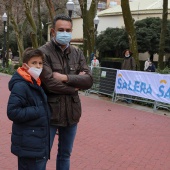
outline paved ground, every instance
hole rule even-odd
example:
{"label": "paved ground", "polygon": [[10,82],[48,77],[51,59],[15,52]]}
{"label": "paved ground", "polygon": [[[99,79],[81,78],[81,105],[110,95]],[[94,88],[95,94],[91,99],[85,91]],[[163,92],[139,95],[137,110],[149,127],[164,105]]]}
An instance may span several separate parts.
{"label": "paved ground", "polygon": [[[79,125],[77,134],[71,159],[71,170],[170,170],[170,117],[166,116],[170,112],[157,112],[158,114],[153,113],[152,109],[145,108],[132,105],[131,106],[124,104],[117,103],[115,104],[109,101],[103,100],[99,100],[102,98],[94,97],[93,95],[87,96],[80,94],[81,100],[82,100],[83,114]],[[17,160],[15,156],[10,153],[10,144],[11,122],[7,119],[6,112],[6,106],[9,94],[7,86],[10,76],[0,74],[0,140],[0,170],[17,170]],[[51,159],[48,163],[47,170],[55,170],[55,156],[57,148],[57,135],[55,143],[51,153]]]}

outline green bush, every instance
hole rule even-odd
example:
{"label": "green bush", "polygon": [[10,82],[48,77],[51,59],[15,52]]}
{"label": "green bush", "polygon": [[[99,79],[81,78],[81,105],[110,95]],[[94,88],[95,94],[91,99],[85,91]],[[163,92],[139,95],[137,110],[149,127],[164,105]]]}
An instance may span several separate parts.
{"label": "green bush", "polygon": [[159,69],[155,70],[159,73],[164,74],[170,74],[170,68],[167,67],[169,66],[166,67],[162,70]]}
{"label": "green bush", "polygon": [[8,68],[2,68],[4,67],[0,66],[0,72],[11,75],[13,75],[16,70],[16,68],[15,70],[11,64]]}
{"label": "green bush", "polygon": [[20,68],[21,66],[21,64],[16,64],[15,66],[14,64],[14,69],[17,70],[19,66]]}

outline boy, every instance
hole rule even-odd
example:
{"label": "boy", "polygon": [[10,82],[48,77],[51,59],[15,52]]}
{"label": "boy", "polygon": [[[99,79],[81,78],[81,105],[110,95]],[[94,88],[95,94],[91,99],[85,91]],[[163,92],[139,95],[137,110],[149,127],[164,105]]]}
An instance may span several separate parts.
{"label": "boy", "polygon": [[50,155],[50,149],[49,140],[50,142],[49,133],[49,122],[50,112],[47,103],[47,99],[45,94],[43,90],[40,85],[41,83],[39,76],[41,73],[43,65],[43,55],[40,50],[31,48],[27,48],[23,54],[23,62],[22,67],[19,67],[9,82],[9,89],[11,93],[9,97],[7,108],[7,115],[10,120],[13,121],[12,129],[11,142],[12,142],[11,147],[11,151],[14,155],[18,156],[18,170],[46,170],[46,162]]}

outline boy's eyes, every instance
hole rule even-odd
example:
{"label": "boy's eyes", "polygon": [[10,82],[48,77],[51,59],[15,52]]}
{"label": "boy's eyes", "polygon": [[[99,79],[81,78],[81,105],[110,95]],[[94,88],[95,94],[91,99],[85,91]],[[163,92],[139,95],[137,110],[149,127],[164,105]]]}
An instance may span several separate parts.
{"label": "boy's eyes", "polygon": [[[31,64],[37,64],[37,63],[38,62],[34,62]],[[42,65],[42,62],[39,62],[38,64],[41,65]]]}

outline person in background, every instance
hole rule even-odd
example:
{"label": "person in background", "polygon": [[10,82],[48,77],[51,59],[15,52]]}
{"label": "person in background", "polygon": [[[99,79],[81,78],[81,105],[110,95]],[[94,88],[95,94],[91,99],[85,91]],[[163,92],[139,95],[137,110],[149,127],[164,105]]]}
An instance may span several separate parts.
{"label": "person in background", "polygon": [[[136,63],[134,58],[132,57],[133,53],[128,49],[127,48],[124,52],[123,50],[123,55],[124,59],[121,67],[122,70],[136,70]],[[129,98],[125,99],[125,102],[129,104],[132,103],[131,99],[127,99]],[[126,95],[127,97],[131,97],[132,96]]]}
{"label": "person in background", "polygon": [[149,66],[150,58],[149,58],[145,61],[144,66],[144,71],[146,71]]}
{"label": "person in background", "polygon": [[74,47],[70,44],[72,33],[72,21],[70,17],[66,15],[62,14],[58,14],[53,20],[51,32],[52,32],[52,39],[46,44],[39,48],[45,55],[43,71],[40,77],[43,83],[43,87],[47,95],[52,114],[51,113],[50,132],[50,144],[52,149],[53,142],[57,131],[58,133],[58,144],[57,142],[58,149],[56,161],[56,170],[70,170],[70,158],[73,146],[74,140],[76,135],[78,123],[80,119],[82,110],[81,107],[81,103],[78,92],[79,89],[88,89],[92,86],[93,82],[92,76],[88,66],[87,65],[86,60],[81,50]]}
{"label": "person in background", "polygon": [[95,54],[93,53],[91,53],[90,58],[90,64],[91,62],[92,61]]}
{"label": "person in background", "polygon": [[154,63],[150,61],[149,64],[148,68],[145,70],[148,72],[155,72],[156,70],[156,68],[154,64],[152,64]]}
{"label": "person in background", "polygon": [[46,170],[46,163],[50,156],[50,142],[49,126],[50,110],[47,102],[47,98],[41,86],[41,81],[39,78],[43,65],[43,53],[37,49],[27,48],[23,54],[23,62],[22,67],[19,67],[10,80],[8,85],[11,92],[9,98],[7,106],[7,115],[10,120],[13,121],[12,129],[11,142],[11,152],[18,157],[18,170]]}
{"label": "person in background", "polygon": [[132,57],[133,53],[128,49],[126,49],[123,53],[124,60],[123,61],[121,68],[123,70],[136,70],[136,63],[134,58]]}
{"label": "person in background", "polygon": [[99,67],[99,61],[96,57],[96,55],[94,55],[93,60],[91,62],[91,68],[95,67]]}
{"label": "person in background", "polygon": [[12,61],[13,57],[12,50],[9,48],[9,59],[11,59]]}

